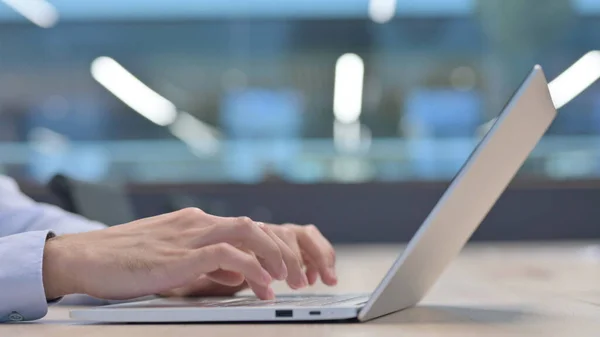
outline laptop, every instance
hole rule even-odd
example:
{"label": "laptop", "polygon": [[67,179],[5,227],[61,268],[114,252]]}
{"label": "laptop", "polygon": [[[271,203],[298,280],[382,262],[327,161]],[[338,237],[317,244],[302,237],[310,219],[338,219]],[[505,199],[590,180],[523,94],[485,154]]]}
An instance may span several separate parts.
{"label": "laptop", "polygon": [[425,295],[445,269],[458,254],[505,189],[555,118],[556,114],[545,76],[540,66],[535,66],[525,79],[503,110],[492,127],[482,139],[402,253],[393,264],[374,292],[363,295],[313,295],[279,296],[273,300],[260,300],[250,296],[241,296],[222,298],[193,298],[189,299],[163,298],[91,308],[82,308],[70,311],[72,319],[104,322],[247,322],[349,320],[366,321],[416,305]]}

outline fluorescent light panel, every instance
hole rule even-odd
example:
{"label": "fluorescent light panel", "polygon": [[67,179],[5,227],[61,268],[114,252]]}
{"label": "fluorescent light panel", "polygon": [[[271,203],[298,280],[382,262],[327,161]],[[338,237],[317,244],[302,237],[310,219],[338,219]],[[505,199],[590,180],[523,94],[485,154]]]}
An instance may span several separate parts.
{"label": "fluorescent light panel", "polygon": [[21,15],[40,27],[45,28],[49,28],[53,26],[57,23],[59,17],[58,12],[55,7],[45,0],[0,0],[3,2]]}
{"label": "fluorescent light panel", "polygon": [[581,93],[588,87],[600,78],[600,51],[590,51],[578,60],[552,81],[549,84],[550,93],[556,109],[561,108]]}
{"label": "fluorescent light panel", "polygon": [[214,153],[218,148],[219,142],[218,142],[220,134],[217,130],[188,113],[184,111],[181,111],[175,122],[174,122],[168,127],[172,134],[188,145],[191,148],[206,154]]}
{"label": "fluorescent light panel", "polygon": [[336,63],[335,70],[334,95],[333,109],[335,118],[342,123],[352,123],[358,121],[362,108],[364,65],[363,60],[356,54],[349,53],[340,56]]}
{"label": "fluorescent light panel", "polygon": [[112,58],[103,56],[94,60],[91,66],[91,71],[93,78],[106,88],[110,92],[134,110],[154,123],[163,126],[171,125],[175,120],[177,116],[177,110],[174,104],[154,91],[144,84]]}
{"label": "fluorescent light panel", "polygon": [[377,23],[384,23],[389,21],[395,16],[397,4],[397,0],[369,0],[368,14],[371,19],[372,20]]}

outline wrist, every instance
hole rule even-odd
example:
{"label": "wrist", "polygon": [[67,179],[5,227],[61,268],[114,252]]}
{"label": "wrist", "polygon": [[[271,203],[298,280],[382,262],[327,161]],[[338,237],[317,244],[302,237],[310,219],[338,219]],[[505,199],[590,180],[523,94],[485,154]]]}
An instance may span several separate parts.
{"label": "wrist", "polygon": [[72,274],[73,268],[69,266],[72,265],[71,258],[74,254],[68,251],[67,247],[63,245],[61,237],[55,237],[47,240],[44,249],[42,270],[43,282],[46,298],[50,300],[56,299],[69,294],[77,293],[75,279]]}

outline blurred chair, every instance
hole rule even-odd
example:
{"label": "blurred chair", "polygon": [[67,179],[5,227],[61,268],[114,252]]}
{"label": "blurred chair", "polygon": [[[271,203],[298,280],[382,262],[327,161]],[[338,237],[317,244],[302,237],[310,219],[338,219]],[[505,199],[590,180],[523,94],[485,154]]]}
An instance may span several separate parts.
{"label": "blurred chair", "polygon": [[225,151],[227,162],[226,169],[234,181],[249,182],[258,182],[274,176],[284,177],[289,174],[295,155],[299,149],[303,106],[299,94],[293,91],[283,90],[253,89],[244,89],[228,92],[223,98],[221,118],[221,123],[230,140]]}
{"label": "blurred chair", "polygon": [[114,185],[89,183],[70,178],[60,174],[53,177],[48,184],[48,188],[53,195],[60,201],[60,206],[69,212],[81,215],[89,219],[103,223],[110,226],[129,222],[135,220],[135,214],[133,206],[130,199],[124,190],[118,186]]}
{"label": "blurred chair", "polygon": [[401,121],[403,130],[407,140],[407,151],[412,168],[414,176],[427,179],[446,179],[452,176],[458,171],[472,151],[476,143],[475,132],[481,121],[481,101],[480,94],[475,91],[463,91],[448,89],[422,89],[415,90],[408,95],[405,106],[405,114]]}

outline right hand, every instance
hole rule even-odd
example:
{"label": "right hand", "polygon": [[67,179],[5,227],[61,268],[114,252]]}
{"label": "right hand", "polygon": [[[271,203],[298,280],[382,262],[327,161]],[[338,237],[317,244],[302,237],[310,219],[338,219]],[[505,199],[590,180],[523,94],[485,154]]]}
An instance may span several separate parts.
{"label": "right hand", "polygon": [[80,293],[103,299],[128,299],[162,293],[191,283],[203,276],[220,280],[233,273],[241,274],[257,296],[262,299],[272,299],[274,295],[270,285],[273,279],[284,280],[298,288],[306,286],[308,282],[303,272],[298,256],[266,226],[254,222],[246,217],[226,218],[209,215],[196,208],[190,208],[136,221],[102,230],[61,236],[50,239],[44,248],[43,279],[46,297],[50,299],[74,293]]}

